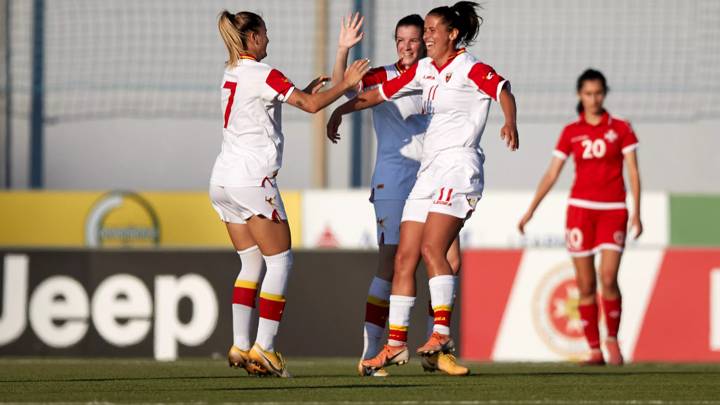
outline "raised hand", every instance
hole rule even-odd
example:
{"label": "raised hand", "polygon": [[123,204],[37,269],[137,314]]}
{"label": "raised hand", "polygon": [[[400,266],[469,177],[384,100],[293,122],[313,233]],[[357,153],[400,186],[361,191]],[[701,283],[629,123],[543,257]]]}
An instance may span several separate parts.
{"label": "raised hand", "polygon": [[353,62],[344,73],[344,78],[343,80],[347,89],[351,89],[355,87],[360,81],[370,68],[369,59],[360,59]]}
{"label": "raised hand", "polygon": [[329,120],[326,127],[326,136],[332,143],[336,144],[340,139],[340,134],[338,133],[339,127],[342,122],[342,115],[338,113],[334,111]]}
{"label": "raised hand", "polygon": [[352,16],[349,15],[341,19],[341,26],[338,41],[338,47],[349,49],[362,40],[364,33],[360,31],[365,17],[360,16],[359,12],[357,12]]}
{"label": "raised hand", "polygon": [[303,90],[303,92],[310,94],[314,94],[318,92],[325,84],[327,82],[331,79],[330,78],[326,76],[318,76],[318,77],[312,80]]}

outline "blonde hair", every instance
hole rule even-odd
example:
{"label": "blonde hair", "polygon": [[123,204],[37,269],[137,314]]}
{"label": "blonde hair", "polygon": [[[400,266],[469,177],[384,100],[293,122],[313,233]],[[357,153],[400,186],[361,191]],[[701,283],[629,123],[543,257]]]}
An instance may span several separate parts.
{"label": "blonde hair", "polygon": [[228,10],[223,10],[220,14],[218,22],[218,29],[225,45],[228,51],[228,59],[225,66],[233,66],[237,64],[243,54],[247,54],[247,41],[250,32],[259,33],[261,28],[264,24],[263,18],[254,13],[246,11],[242,11],[235,14],[230,13]]}

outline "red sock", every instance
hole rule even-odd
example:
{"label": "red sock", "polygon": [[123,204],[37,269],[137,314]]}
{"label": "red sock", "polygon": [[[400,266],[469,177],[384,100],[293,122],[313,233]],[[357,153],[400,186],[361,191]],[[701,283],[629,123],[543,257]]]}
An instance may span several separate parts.
{"label": "red sock", "polygon": [[620,322],[622,309],[621,306],[621,297],[611,300],[603,298],[602,301],[603,312],[605,319],[607,330],[608,337],[617,338],[618,331]]}
{"label": "red sock", "polygon": [[389,313],[389,302],[372,296],[368,296],[366,307],[365,322],[371,323],[376,325],[384,329],[386,324]]}
{"label": "red sock", "polygon": [[591,349],[600,349],[600,344],[598,322],[598,308],[596,302],[591,304],[580,304],[578,307],[579,312],[583,325],[584,333]]}
{"label": "red sock", "polygon": [[261,293],[259,301],[259,317],[278,322],[280,322],[286,302],[283,296]]}

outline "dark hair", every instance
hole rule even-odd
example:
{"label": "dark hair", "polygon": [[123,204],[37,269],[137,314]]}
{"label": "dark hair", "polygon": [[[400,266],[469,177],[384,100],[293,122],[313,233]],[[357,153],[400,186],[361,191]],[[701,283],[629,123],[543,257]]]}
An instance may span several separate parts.
{"label": "dark hair", "polygon": [[234,14],[224,9],[219,16],[218,27],[222,38],[227,48],[229,56],[227,63],[228,67],[234,65],[238,60],[241,54],[247,50],[247,41],[250,32],[259,33],[262,26],[264,26],[264,21],[259,15],[248,11],[242,11]]}
{"label": "dark hair", "polygon": [[395,32],[394,36],[397,37],[397,31],[399,27],[406,26],[413,26],[418,28],[420,32],[422,39],[422,35],[424,28],[424,20],[420,15],[416,14],[412,14],[404,17],[400,19],[397,23],[395,28]]}
{"label": "dark hair", "polygon": [[[603,88],[604,93],[606,94],[610,91],[605,77],[600,71],[590,68],[589,68],[580,75],[577,80],[576,89],[579,94],[583,86],[586,81],[594,81],[596,80],[600,82]],[[584,110],[583,104],[579,101],[576,107],[577,113],[582,113]]]}
{"label": "dark hair", "polygon": [[480,25],[483,23],[483,18],[477,14],[477,10],[482,8],[478,3],[470,1],[460,1],[449,7],[443,6],[432,9],[428,14],[441,17],[446,23],[449,29],[458,29],[459,33],[456,44],[467,46],[471,45],[477,37]]}

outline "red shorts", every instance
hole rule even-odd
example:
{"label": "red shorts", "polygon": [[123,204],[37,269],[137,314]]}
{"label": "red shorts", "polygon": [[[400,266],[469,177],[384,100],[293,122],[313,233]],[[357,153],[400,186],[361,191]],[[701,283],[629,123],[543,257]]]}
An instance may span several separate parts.
{"label": "red shorts", "polygon": [[566,233],[566,244],[571,256],[588,256],[594,254],[603,249],[623,251],[625,244],[628,216],[628,209],[618,209],[602,210],[582,208],[570,205],[567,210]]}

